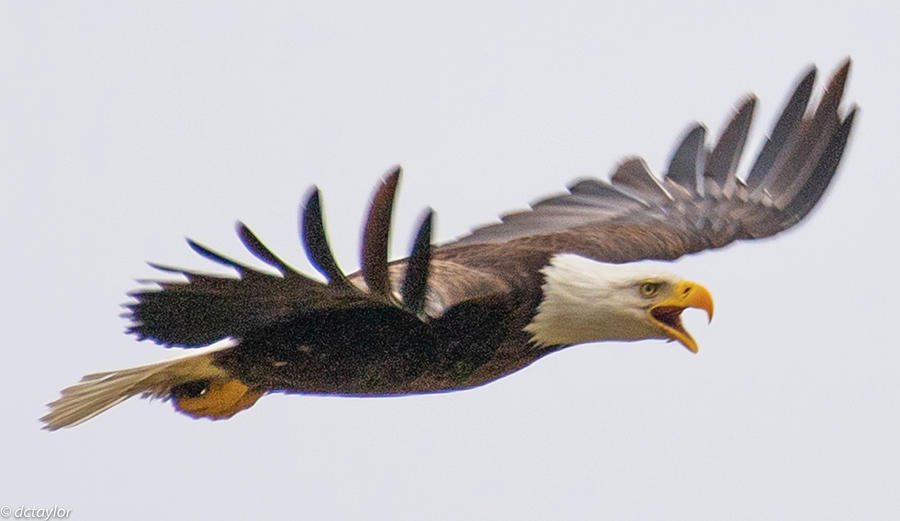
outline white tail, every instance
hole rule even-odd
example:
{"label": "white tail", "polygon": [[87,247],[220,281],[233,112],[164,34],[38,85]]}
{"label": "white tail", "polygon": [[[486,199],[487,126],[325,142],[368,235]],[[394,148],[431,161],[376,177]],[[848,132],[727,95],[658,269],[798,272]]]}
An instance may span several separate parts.
{"label": "white tail", "polygon": [[[214,418],[228,417],[236,412],[253,404],[262,393],[251,393],[247,387],[233,377],[225,370],[212,363],[214,353],[234,347],[237,343],[229,338],[217,343],[165,361],[127,369],[86,375],[79,383],[63,390],[59,399],[49,404],[50,412],[40,419],[45,423],[44,429],[53,430],[76,425],[137,394],[147,397],[171,397],[173,387],[191,382],[202,381],[214,383],[212,391],[220,391],[225,385],[229,390],[227,403],[222,403],[222,392],[206,392],[211,388],[204,388],[196,396],[176,397],[176,407],[193,416],[206,416]],[[232,410],[236,405],[241,407]]]}

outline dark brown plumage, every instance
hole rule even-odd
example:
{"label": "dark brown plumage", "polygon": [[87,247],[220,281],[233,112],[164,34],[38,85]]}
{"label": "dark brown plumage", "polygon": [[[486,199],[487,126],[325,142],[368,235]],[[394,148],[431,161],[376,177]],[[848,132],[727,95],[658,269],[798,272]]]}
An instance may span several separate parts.
{"label": "dark brown plumage", "polygon": [[[325,276],[325,283],[309,278],[286,264],[241,223],[237,225],[238,236],[251,253],[280,273],[276,276],[233,261],[191,240],[188,244],[203,257],[236,270],[237,279],[154,265],[161,270],[185,276],[186,281],[166,282],[130,294],[136,301],[128,305],[129,332],[168,347],[199,347],[232,337],[238,346],[209,354],[218,379],[220,370],[249,390],[240,405],[267,391],[375,395],[443,391],[480,385],[523,367],[564,345],[534,346],[525,330],[542,301],[542,272],[556,253],[573,253],[614,264],[646,259],[667,260],[740,240],[767,237],[791,227],[806,216],[823,194],[838,167],[857,109],[842,115],[839,108],[850,61],[836,71],[815,110],[807,111],[816,72],[811,68],[799,82],[746,177],[735,175],[755,108],[754,97],[743,101],[713,147],[706,149],[704,126],[694,125],[676,148],[663,179],[656,178],[640,158],[627,159],[618,166],[609,183],[595,179],[579,180],[563,194],[538,201],[527,211],[513,213],[452,243],[431,247],[431,211],[422,219],[410,257],[389,263],[387,249],[393,200],[400,174],[399,167],[386,175],[376,189],[364,230],[361,271],[347,276],[340,270],[326,238],[318,190],[309,194],[300,216],[301,237],[311,263]],[[184,404],[212,393],[214,377],[176,382],[156,394],[174,397],[181,408],[194,415],[220,417],[237,412],[227,407],[222,415]],[[53,412],[45,420],[52,429],[81,419]]]}

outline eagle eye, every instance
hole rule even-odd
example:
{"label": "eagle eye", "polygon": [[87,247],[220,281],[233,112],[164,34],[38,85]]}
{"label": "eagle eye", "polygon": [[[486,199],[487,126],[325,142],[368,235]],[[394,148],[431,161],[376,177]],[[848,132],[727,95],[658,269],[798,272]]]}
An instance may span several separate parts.
{"label": "eagle eye", "polygon": [[658,292],[661,284],[656,282],[645,282],[640,285],[640,292],[643,297],[648,298],[655,296]]}

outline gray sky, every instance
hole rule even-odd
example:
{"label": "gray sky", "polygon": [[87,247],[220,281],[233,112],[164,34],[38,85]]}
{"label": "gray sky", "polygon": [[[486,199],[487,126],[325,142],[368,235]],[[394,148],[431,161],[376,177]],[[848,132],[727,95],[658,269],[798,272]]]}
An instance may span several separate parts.
{"label": "gray sky", "polygon": [[[245,519],[283,516],[301,519],[618,519],[898,519],[900,356],[896,339],[897,175],[899,16],[876,2],[744,2],[738,5],[673,2],[466,3],[427,8],[420,2],[217,2],[3,2],[0,7],[0,193],[4,235],[2,437],[0,505],[69,507],[72,519]],[[158,360],[175,353],[124,335],[119,306],[138,278],[155,275],[144,260],[209,269],[181,240],[187,235],[248,261],[232,231],[235,218],[245,220],[277,252],[308,271],[296,234],[296,207],[310,184],[321,186],[332,244],[346,268],[355,268],[363,208],[377,177],[396,162],[405,167],[395,220],[394,253],[405,253],[419,213],[430,204],[437,212],[437,240],[447,240],[584,176],[606,176],[621,156],[640,153],[659,172],[689,121],[701,120],[716,134],[736,101],[751,90],[761,98],[749,150],[753,152],[803,68],[815,62],[826,77],[847,54],[855,59],[846,99],[863,108],[842,167],[823,203],[801,226],[773,239],[686,258],[673,269],[706,285],[716,298],[716,319],[707,327],[702,312],[685,313],[687,325],[701,345],[699,355],[659,341],[583,345],[549,357],[510,377],[471,392],[376,400],[272,395],[227,422],[196,421],[175,413],[169,404],[132,400],[75,429],[48,434],[38,428],[44,404],[86,373]]]}

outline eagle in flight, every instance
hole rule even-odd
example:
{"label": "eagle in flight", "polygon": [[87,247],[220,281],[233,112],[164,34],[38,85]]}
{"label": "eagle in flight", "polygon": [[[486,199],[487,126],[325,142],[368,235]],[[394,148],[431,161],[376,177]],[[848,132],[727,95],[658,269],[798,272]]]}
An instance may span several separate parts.
{"label": "eagle in flight", "polygon": [[510,374],[559,349],[584,342],[673,339],[695,353],[697,344],[681,323],[681,311],[697,307],[713,317],[713,300],[706,288],[667,271],[664,261],[743,240],[769,237],[798,223],[814,208],[834,176],[852,128],[856,107],[843,111],[839,108],[850,65],[849,59],[836,70],[814,108],[808,108],[816,74],[814,67],[803,74],[746,175],[736,175],[756,102],[753,96],[743,99],[712,148],[706,145],[706,127],[696,123],[679,142],[662,179],[652,174],[641,158],[628,158],[618,165],[608,182],[595,179],[579,180],[564,193],[535,202],[528,211],[514,212],[455,241],[440,245],[431,245],[432,212],[421,221],[409,258],[388,261],[388,242],[392,205],[401,169],[391,171],[377,184],[363,232],[360,272],[345,274],[332,255],[323,224],[319,193],[314,188],[300,209],[300,239],[312,264],[324,276],[325,282],[306,276],[284,262],[241,222],[236,232],[248,250],[278,273],[257,270],[189,240],[190,247],[205,258],[235,270],[237,277],[213,275],[153,264],[155,268],[180,276],[178,281],[159,281],[130,294],[128,332],[161,345],[192,349],[185,355],[145,366],[88,375],[61,393],[42,420],[48,430],[76,425],[136,394],[172,400],[176,409],[193,417],[228,418],[270,392],[364,396],[406,395],[473,388]]}

